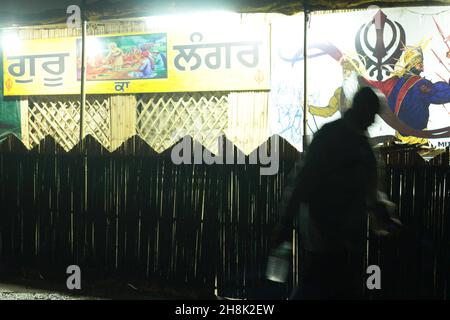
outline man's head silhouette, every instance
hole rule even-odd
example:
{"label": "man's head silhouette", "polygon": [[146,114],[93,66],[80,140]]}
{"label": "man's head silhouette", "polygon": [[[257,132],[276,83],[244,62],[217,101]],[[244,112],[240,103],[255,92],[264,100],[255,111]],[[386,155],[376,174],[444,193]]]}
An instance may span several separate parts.
{"label": "man's head silhouette", "polygon": [[360,130],[365,130],[373,123],[375,119],[375,115],[379,112],[380,108],[380,103],[379,99],[377,95],[371,88],[367,87],[363,87],[356,93],[353,99],[352,107],[345,113],[344,117],[350,120],[355,127]]}

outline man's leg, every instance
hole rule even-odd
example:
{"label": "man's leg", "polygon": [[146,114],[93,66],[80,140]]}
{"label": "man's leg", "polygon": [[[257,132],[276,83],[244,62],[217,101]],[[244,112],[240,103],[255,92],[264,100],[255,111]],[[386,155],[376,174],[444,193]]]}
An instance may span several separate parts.
{"label": "man's leg", "polygon": [[316,300],[329,299],[359,299],[362,285],[360,282],[363,280],[361,276],[362,272],[362,264],[357,263],[356,259],[350,258],[349,254],[345,251],[336,251],[332,252],[325,252],[321,253],[305,252],[302,260],[300,272],[300,286],[294,293],[290,299],[312,299]]}

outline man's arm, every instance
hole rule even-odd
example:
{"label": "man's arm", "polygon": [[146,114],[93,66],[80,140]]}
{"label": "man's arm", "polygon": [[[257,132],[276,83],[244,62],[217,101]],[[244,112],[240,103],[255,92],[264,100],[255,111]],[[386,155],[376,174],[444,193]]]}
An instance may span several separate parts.
{"label": "man's arm", "polygon": [[291,171],[288,176],[286,185],[283,192],[282,198],[278,207],[278,211],[280,214],[280,219],[273,234],[272,242],[272,246],[275,247],[285,240],[290,240],[292,226],[295,215],[298,213],[301,202],[308,202],[312,195],[315,191],[321,180],[320,176],[324,171],[323,161],[330,161],[325,154],[327,150],[320,130],[309,147],[304,159],[296,164],[296,165]]}
{"label": "man's arm", "polygon": [[374,170],[369,180],[369,188],[366,202],[370,220],[370,227],[371,231],[380,236],[387,236],[400,229],[402,225],[400,221],[393,216],[396,205],[389,200],[386,194],[380,190],[378,183],[378,177],[377,170]]}

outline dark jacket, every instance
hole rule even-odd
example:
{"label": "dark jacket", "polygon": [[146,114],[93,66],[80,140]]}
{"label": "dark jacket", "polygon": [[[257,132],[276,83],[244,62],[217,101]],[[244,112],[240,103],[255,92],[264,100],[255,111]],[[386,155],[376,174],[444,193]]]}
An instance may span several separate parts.
{"label": "dark jacket", "polygon": [[362,246],[365,240],[367,217],[366,212],[368,200],[371,193],[376,192],[376,183],[377,177],[376,160],[371,147],[366,136],[353,129],[345,117],[323,126],[316,134],[306,153],[306,156],[297,175],[288,182],[279,208],[282,219],[277,231],[275,242],[286,240],[294,218],[299,211],[300,203],[305,203],[310,207],[306,215],[302,213],[299,223],[301,232],[300,239],[313,236],[322,240],[321,248],[308,248],[310,250],[332,250],[348,246]]}

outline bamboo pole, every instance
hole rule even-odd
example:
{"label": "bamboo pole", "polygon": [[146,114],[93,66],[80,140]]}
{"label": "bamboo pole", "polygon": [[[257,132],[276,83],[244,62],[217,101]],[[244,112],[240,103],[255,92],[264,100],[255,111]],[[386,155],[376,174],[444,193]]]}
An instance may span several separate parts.
{"label": "bamboo pole", "polygon": [[86,101],[85,83],[86,81],[86,63],[85,54],[86,48],[85,43],[87,27],[87,22],[83,14],[82,23],[82,30],[81,49],[81,53],[82,57],[81,62],[81,94],[80,117],[80,149],[83,150],[83,137],[84,131],[83,133],[84,122],[83,124],[84,117],[84,113]]}
{"label": "bamboo pole", "polygon": [[303,52],[304,72],[304,86],[303,107],[304,111],[303,112],[303,152],[306,150],[309,144],[309,141],[307,133],[308,124],[307,113],[308,115],[307,102],[307,51],[308,53],[307,46],[307,33],[309,18],[309,14],[307,6],[307,1],[304,1],[304,44],[303,42],[304,48]]}

